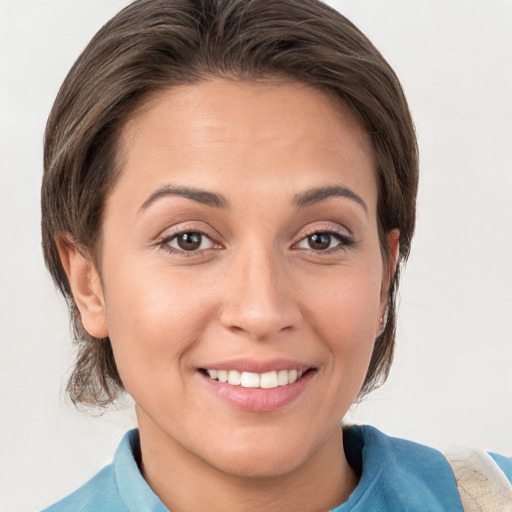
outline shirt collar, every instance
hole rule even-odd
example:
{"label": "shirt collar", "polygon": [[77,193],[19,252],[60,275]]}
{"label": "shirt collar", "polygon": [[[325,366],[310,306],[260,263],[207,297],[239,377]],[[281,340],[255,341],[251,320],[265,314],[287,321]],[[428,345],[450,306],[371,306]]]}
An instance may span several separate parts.
{"label": "shirt collar", "polygon": [[114,468],[114,477],[119,494],[126,508],[130,512],[169,512],[147,483],[143,477],[136,461],[136,457],[140,459],[140,443],[139,434],[137,429],[133,429],[125,434],[116,451],[113,464]]}

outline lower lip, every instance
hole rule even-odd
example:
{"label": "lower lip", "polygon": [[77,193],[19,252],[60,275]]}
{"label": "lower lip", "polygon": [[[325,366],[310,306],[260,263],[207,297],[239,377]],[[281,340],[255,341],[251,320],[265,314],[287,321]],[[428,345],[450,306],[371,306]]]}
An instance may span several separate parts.
{"label": "lower lip", "polygon": [[247,388],[240,386],[235,386],[212,379],[201,372],[198,372],[202,379],[215,394],[221,399],[227,402],[232,406],[243,411],[254,412],[270,412],[278,410],[284,407],[297,399],[305,390],[312,377],[315,372],[310,370],[294,383],[269,389],[255,388]]}

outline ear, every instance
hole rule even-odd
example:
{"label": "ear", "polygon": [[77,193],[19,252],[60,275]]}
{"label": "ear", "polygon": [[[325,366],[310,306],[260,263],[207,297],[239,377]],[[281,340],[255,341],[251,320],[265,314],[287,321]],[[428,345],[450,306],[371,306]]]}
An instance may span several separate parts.
{"label": "ear", "polygon": [[[394,229],[389,232],[387,239],[388,245],[388,259],[383,270],[383,277],[381,286],[380,307],[380,314],[382,319],[387,313],[387,308],[389,297],[389,292],[391,284],[393,280],[398,262],[399,254],[399,246],[400,248],[399,240],[400,232],[396,229]],[[383,323],[385,327],[385,321]]]}
{"label": "ear", "polygon": [[92,261],[79,250],[72,235],[68,233],[58,235],[56,242],[62,265],[66,274],[76,304],[79,310],[82,323],[86,331],[92,336],[98,338],[106,338],[108,334],[104,296],[99,275]]}

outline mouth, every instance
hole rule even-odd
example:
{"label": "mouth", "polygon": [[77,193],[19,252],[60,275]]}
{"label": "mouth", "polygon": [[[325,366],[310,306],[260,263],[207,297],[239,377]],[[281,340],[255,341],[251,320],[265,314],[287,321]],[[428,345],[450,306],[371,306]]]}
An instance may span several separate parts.
{"label": "mouth", "polygon": [[296,382],[312,372],[315,368],[310,368],[305,370],[299,369],[293,369],[289,370],[285,369],[272,371],[261,373],[234,370],[200,369],[200,371],[211,379],[220,383],[225,383],[234,386],[238,386],[243,388],[262,389],[272,389],[287,386]]}
{"label": "mouth", "polygon": [[290,406],[298,400],[307,390],[314,389],[312,384],[318,371],[317,367],[302,362],[278,358],[263,360],[252,360],[244,358],[240,358],[235,360],[218,362],[205,365],[196,369],[202,382],[213,396],[235,409],[247,412],[257,413],[274,412]]}

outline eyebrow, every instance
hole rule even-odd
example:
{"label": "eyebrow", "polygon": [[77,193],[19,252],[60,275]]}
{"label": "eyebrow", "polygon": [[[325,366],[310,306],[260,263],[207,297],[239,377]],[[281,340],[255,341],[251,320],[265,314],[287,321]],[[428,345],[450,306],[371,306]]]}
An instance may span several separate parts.
{"label": "eyebrow", "polygon": [[[179,196],[213,207],[227,209],[230,205],[228,201],[223,195],[191,187],[174,186],[167,184],[153,192],[139,208],[139,212],[145,210],[159,198],[167,196]],[[304,208],[315,204],[333,197],[343,197],[354,201],[362,207],[367,214],[369,212],[366,204],[361,197],[347,187],[335,185],[311,189],[294,196],[293,203],[297,208]]]}
{"label": "eyebrow", "polygon": [[219,194],[198,189],[191,187],[177,187],[170,185],[164,185],[151,194],[141,206],[139,212],[146,209],[159,198],[167,196],[179,196],[216,208],[229,208],[229,203],[225,197]]}
{"label": "eyebrow", "polygon": [[300,194],[295,195],[293,202],[299,208],[304,208],[320,202],[333,197],[341,197],[349,199],[360,205],[364,210],[367,215],[368,213],[368,207],[361,197],[347,187],[335,185],[337,186],[329,186],[312,189]]}

